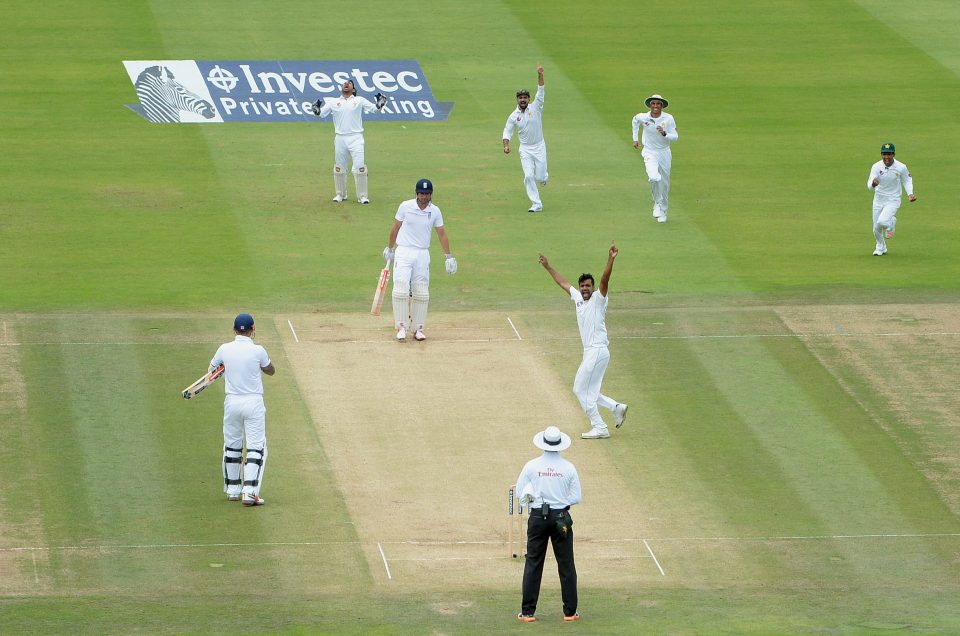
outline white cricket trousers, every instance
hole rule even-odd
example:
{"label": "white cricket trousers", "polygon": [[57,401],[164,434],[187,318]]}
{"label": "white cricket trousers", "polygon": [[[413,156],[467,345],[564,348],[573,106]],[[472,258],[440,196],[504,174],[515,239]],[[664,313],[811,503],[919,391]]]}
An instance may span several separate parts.
{"label": "white cricket trousers", "polygon": [[546,146],[544,140],[536,144],[520,144],[519,151],[521,163],[524,175],[524,183],[528,197],[534,207],[542,206],[537,183],[539,182],[545,185],[548,179]]}
{"label": "white cricket trousers", "polygon": [[607,431],[607,426],[599,414],[598,405],[613,411],[617,403],[600,392],[603,378],[610,359],[608,347],[591,347],[584,350],[583,359],[574,379],[573,390],[583,410],[590,420],[593,428]]}
{"label": "white cricket trousers", "polygon": [[[224,410],[223,431],[225,448],[242,449],[245,437],[248,461],[243,468],[244,493],[259,494],[262,482],[267,453],[265,433],[265,418],[266,410],[262,394],[247,394],[241,395],[227,394],[224,401]],[[261,456],[259,465],[248,460],[256,458],[258,452]],[[248,482],[256,482],[252,485],[246,485]],[[256,451],[251,458],[251,450]]]}
{"label": "white cricket trousers", "polygon": [[672,162],[672,153],[670,149],[662,150],[648,150],[645,146],[641,153],[650,186],[653,203],[659,205],[662,213],[666,215],[669,205],[668,201],[670,186],[670,177]]}
{"label": "white cricket trousers", "polygon": [[876,242],[876,249],[882,251],[886,251],[886,246],[885,229],[894,230],[897,222],[896,214],[901,204],[901,200],[897,198],[877,197],[875,196],[872,210],[873,224],[873,231]]}
{"label": "white cricket trousers", "polygon": [[340,167],[345,171],[347,167],[349,159],[352,159],[352,173],[356,174],[359,166],[365,166],[365,143],[363,133],[353,133],[351,134],[339,134],[335,135],[335,164]]}

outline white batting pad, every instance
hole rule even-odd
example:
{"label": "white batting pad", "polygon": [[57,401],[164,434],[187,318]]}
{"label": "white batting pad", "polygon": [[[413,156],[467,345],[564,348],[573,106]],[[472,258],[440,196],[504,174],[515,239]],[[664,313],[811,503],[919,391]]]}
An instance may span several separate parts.
{"label": "white batting pad", "polygon": [[411,328],[416,329],[423,328],[427,315],[429,300],[429,288],[427,283],[422,281],[413,283],[413,290],[411,310]]}

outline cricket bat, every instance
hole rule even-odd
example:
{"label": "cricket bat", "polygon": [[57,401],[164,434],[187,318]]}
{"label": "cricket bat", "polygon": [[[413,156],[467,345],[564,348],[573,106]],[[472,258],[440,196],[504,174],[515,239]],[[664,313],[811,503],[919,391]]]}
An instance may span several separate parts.
{"label": "cricket bat", "polygon": [[387,261],[386,265],[381,272],[380,275],[375,292],[371,309],[371,314],[379,316],[381,312],[382,305],[384,300],[385,292],[389,280],[390,272],[390,266],[393,261]]}
{"label": "cricket bat", "polygon": [[222,364],[216,369],[205,374],[192,384],[182,391],[183,398],[188,400],[198,394],[213,383],[225,373],[225,366]]}

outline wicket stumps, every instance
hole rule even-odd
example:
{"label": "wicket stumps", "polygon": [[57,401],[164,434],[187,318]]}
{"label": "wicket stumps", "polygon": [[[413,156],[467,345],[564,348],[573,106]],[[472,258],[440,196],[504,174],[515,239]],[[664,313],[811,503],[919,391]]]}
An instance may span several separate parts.
{"label": "wicket stumps", "polygon": [[[523,507],[521,502],[515,491],[515,485],[508,486],[507,516],[508,520],[508,553],[511,558],[517,558],[518,553],[519,544],[524,541],[523,514]],[[517,536],[517,547],[514,546],[514,525],[518,525]]]}

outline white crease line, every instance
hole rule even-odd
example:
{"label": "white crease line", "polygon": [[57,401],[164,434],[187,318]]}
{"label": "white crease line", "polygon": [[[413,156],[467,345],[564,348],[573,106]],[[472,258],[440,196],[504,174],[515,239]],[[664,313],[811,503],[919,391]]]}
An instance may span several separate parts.
{"label": "white crease line", "polygon": [[299,343],[300,341],[294,328],[291,321],[288,319],[287,321],[290,329],[296,342]]}
{"label": "white crease line", "polygon": [[[213,543],[193,544],[135,544],[78,546],[16,547],[0,547],[0,553],[7,552],[95,551],[179,548],[259,547],[274,547],[285,546],[294,547],[364,545],[363,541],[346,541],[294,542]],[[890,539],[909,538],[924,539],[960,537],[960,533],[895,533],[885,534],[875,533],[871,534],[773,536],[739,537],[652,537],[648,540],[660,542],[744,542],[857,539]],[[377,542],[378,547],[383,545],[444,546],[473,545],[493,545],[502,546],[506,544],[505,540],[447,541],[400,540]],[[584,544],[619,543],[627,544],[645,542],[647,539],[626,538],[598,539],[581,537],[577,543]]]}
{"label": "white crease line", "polygon": [[[704,335],[633,335],[609,336],[610,341],[633,340],[707,340],[771,338],[861,338],[884,337],[960,337],[960,332],[932,332],[916,333],[886,332],[882,333],[816,333]],[[0,347],[39,346],[130,346],[157,345],[210,344],[221,343],[221,340],[177,340],[175,341],[134,341],[112,342],[105,341],[71,342],[44,341],[8,343],[0,341]],[[306,342],[322,344],[381,344],[396,346],[394,338],[385,336],[376,339],[333,340],[315,339]],[[434,345],[447,344],[502,342],[515,342],[515,338],[493,337],[489,338],[455,339],[430,339]],[[579,336],[536,336],[531,339],[537,342],[571,340],[580,340]],[[273,342],[268,339],[260,338],[257,342],[266,343]]]}
{"label": "white crease line", "polygon": [[388,580],[392,580],[391,572],[383,549],[379,541],[377,544],[383,563],[385,567]]}
{"label": "white crease line", "polygon": [[507,320],[516,335],[518,340],[523,340],[517,329],[514,324],[510,318],[511,317],[507,317]]}
{"label": "white crease line", "polygon": [[647,541],[644,538],[643,543],[653,560],[656,565],[662,576],[665,576],[664,570],[662,568],[657,558],[654,554]]}

